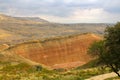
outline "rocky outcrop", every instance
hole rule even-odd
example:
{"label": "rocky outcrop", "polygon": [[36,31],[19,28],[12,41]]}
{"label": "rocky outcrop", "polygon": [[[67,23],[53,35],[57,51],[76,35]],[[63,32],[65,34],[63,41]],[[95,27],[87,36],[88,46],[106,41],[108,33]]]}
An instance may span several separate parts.
{"label": "rocky outcrop", "polygon": [[93,43],[93,42],[101,39],[101,38],[93,34],[84,34],[82,35],[77,35],[66,37],[60,38],[48,39],[41,41],[36,41],[24,43],[17,45],[8,49],[4,51],[4,53],[8,53],[17,54],[33,61],[50,66],[54,68],[64,68],[68,67],[67,68],[76,66],[85,64],[86,63],[91,60],[91,57],[87,54],[87,50],[91,43]]}

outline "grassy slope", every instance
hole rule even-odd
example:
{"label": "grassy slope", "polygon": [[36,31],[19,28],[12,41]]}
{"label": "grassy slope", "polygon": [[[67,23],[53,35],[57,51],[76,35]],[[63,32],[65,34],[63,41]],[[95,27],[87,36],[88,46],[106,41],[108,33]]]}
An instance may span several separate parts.
{"label": "grassy slope", "polygon": [[32,66],[25,63],[20,63],[16,65],[12,65],[9,63],[1,63],[2,67],[3,66],[0,70],[0,80],[84,80],[85,78],[89,78],[89,77],[105,73],[109,72],[110,71],[106,69],[103,71],[104,70],[100,70],[100,68],[93,68],[89,69],[73,70],[63,71],[51,70],[47,69],[41,66]]}

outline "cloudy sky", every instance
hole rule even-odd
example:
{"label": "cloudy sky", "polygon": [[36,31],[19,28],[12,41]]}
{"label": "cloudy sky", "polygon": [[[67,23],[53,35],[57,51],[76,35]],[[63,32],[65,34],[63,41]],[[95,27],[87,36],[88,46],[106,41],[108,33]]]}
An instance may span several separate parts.
{"label": "cloudy sky", "polygon": [[47,20],[52,22],[67,23],[115,23],[119,21],[120,21],[120,0],[0,0],[0,13],[9,15],[14,16],[25,16],[40,17]]}

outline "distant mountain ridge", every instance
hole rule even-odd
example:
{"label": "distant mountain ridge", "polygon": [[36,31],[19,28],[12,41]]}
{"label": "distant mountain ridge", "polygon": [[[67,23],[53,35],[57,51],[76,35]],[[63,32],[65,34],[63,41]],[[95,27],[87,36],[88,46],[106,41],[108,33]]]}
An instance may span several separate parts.
{"label": "distant mountain ridge", "polygon": [[52,23],[47,21],[43,19],[41,19],[37,17],[13,17],[2,14],[0,14],[0,41],[1,39],[0,44],[8,43],[6,44],[16,44],[24,42],[24,41],[35,40],[48,38],[62,36],[66,36],[75,34],[92,33],[98,34],[102,35],[103,34],[105,29],[107,26],[108,25],[112,25],[110,24],[100,23],[96,24],[95,22],[95,24],[91,23],[87,24],[88,23],[83,24],[85,23],[73,24],[66,24]]}
{"label": "distant mountain ridge", "polygon": [[39,22],[43,22],[48,23],[48,21],[40,18],[38,17],[15,17],[13,18],[24,20],[29,20]]}
{"label": "distant mountain ridge", "polygon": [[30,21],[37,22],[48,23],[48,21],[40,18],[38,17],[13,17],[2,14],[0,14],[0,20],[7,20],[16,21],[14,20],[18,21],[22,21],[20,20],[25,21]]}

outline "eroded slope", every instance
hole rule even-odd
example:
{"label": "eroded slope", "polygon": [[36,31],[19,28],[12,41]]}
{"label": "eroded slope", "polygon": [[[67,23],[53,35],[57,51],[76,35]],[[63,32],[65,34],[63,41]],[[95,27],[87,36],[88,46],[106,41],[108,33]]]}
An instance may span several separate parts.
{"label": "eroded slope", "polygon": [[4,53],[8,53],[17,54],[22,56],[33,61],[44,64],[48,66],[50,66],[54,68],[67,68],[74,67],[80,65],[82,65],[86,63],[91,60],[91,57],[87,54],[87,50],[91,43],[93,43],[93,42],[101,39],[101,38],[93,34],[85,34],[81,35],[78,35],[66,37],[60,38],[46,39],[48,40],[37,41],[29,42],[21,44],[18,45],[10,48],[5,51]]}

